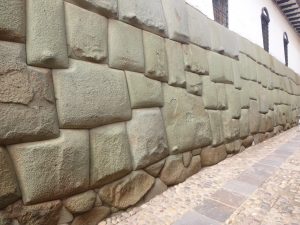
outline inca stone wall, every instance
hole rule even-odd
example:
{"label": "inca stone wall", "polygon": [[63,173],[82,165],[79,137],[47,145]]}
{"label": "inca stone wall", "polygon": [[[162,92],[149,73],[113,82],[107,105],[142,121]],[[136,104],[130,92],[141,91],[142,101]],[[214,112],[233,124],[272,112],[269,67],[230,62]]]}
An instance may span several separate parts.
{"label": "inca stone wall", "polygon": [[209,19],[182,0],[52,0],[0,0],[0,184],[0,225],[95,225],[110,214],[147,201],[166,190],[168,186],[182,182],[205,166],[211,166],[230,156],[296,125],[300,98],[300,79],[298,75],[271,56],[261,48]]}

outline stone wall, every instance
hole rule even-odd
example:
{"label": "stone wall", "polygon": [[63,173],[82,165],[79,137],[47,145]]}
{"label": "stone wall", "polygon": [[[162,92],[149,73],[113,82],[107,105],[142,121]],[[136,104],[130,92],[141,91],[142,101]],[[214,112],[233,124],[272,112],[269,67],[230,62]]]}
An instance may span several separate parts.
{"label": "stone wall", "polygon": [[0,225],[54,225],[59,224],[94,225],[111,214],[149,200],[172,185],[182,182],[205,166],[211,166],[230,156],[296,125],[300,98],[300,77],[271,56],[260,47],[208,19],[198,11],[181,0],[37,0],[0,0],[0,194]]}

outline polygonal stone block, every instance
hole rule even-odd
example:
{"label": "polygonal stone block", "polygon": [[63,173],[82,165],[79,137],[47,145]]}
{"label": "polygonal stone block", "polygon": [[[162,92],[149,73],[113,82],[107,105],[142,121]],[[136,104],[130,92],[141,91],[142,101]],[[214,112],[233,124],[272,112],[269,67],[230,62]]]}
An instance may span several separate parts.
{"label": "polygonal stone block", "polygon": [[210,147],[210,146],[203,149],[202,148],[201,155],[201,165],[204,166],[211,166],[216,164],[221,161],[225,159],[227,155],[225,146],[223,145],[222,145],[215,148]]}
{"label": "polygonal stone block", "polygon": [[118,3],[119,18],[124,21],[142,29],[146,30],[165,37],[167,32],[167,27],[161,0],[153,0],[149,1],[145,0],[119,0]]}
{"label": "polygonal stone block", "polygon": [[239,122],[240,120],[240,136],[241,138],[245,138],[250,135],[249,124],[249,113],[248,109],[242,109],[241,112],[241,116]]}
{"label": "polygonal stone block", "polygon": [[188,19],[186,7],[186,4],[184,0],[162,0],[162,3],[167,24],[168,30],[168,37],[173,40],[178,41],[183,43],[187,43],[189,40],[189,34]]}
{"label": "polygonal stone block", "polygon": [[167,85],[163,85],[164,102],[164,106],[162,109],[163,116],[167,134],[170,153],[174,154],[179,152],[183,152],[209,145],[212,141],[212,137],[208,114],[204,109],[204,106],[201,98],[200,97],[188,94],[185,90],[178,88],[171,87]]}
{"label": "polygonal stone block", "polygon": [[231,113],[227,110],[226,111],[222,111],[222,117],[223,127],[224,137],[227,142],[230,142],[237,139],[239,137],[240,127],[239,120],[235,119],[232,119],[232,117]]}
{"label": "polygonal stone block", "polygon": [[268,113],[269,107],[269,101],[267,91],[267,89],[262,87],[261,85],[259,88],[259,93],[258,97],[259,96],[258,100],[259,106],[259,112],[264,114]]}
{"label": "polygonal stone block", "polygon": [[258,82],[253,81],[249,81],[247,82],[247,86],[246,88],[248,92],[249,96],[249,98],[253,100],[257,100],[259,96],[258,96],[259,94],[260,84],[256,83]]}
{"label": "polygonal stone block", "polygon": [[150,78],[166,82],[168,81],[168,68],[167,55],[165,46],[165,42],[164,38],[146,31],[143,31],[143,42],[144,46],[145,62],[145,75]]}
{"label": "polygonal stone block", "polygon": [[227,108],[227,100],[226,95],[225,88],[224,84],[216,83],[212,82],[208,76],[203,76],[202,79],[203,95],[202,93],[203,99],[203,101],[206,109],[223,109]]}
{"label": "polygonal stone block", "polygon": [[38,0],[40,1],[32,0],[26,0],[26,14],[27,20],[26,27],[31,29],[26,29],[26,43],[27,63],[34,66],[50,68],[68,68],[68,56],[65,27],[64,8],[64,0]]}
{"label": "polygonal stone block", "polygon": [[208,111],[210,122],[210,124],[212,132],[212,144],[213,146],[217,146],[223,143],[224,141],[223,129],[222,122],[222,118],[221,111],[213,110],[208,110],[207,113]]}
{"label": "polygonal stone block", "polygon": [[186,81],[184,69],[184,58],[183,53],[182,46],[180,43],[167,39],[166,40],[166,47],[169,75],[168,83],[173,86],[184,87],[185,87],[186,83]]}
{"label": "polygonal stone block", "polygon": [[79,59],[89,61],[99,62],[105,60],[107,56],[107,51],[108,45],[107,41],[108,31],[108,20],[104,17],[88,11],[72,4],[66,2],[65,5],[66,29],[69,56],[75,59]]}
{"label": "polygonal stone block", "polygon": [[228,110],[232,116],[233,119],[237,119],[240,118],[241,109],[240,98],[240,91],[233,86],[234,85],[225,84],[226,96],[227,96]]}
{"label": "polygonal stone block", "polygon": [[30,204],[37,203],[60,198],[66,196],[85,190],[89,184],[89,132],[85,130],[61,130],[61,135],[59,138],[46,141],[34,142],[9,146],[8,150],[14,164],[22,193],[23,202],[26,204]]}
{"label": "polygonal stone block", "polygon": [[126,75],[129,92],[131,104],[132,109],[133,108],[140,108],[155,107],[159,107],[163,106],[162,90],[160,81],[152,80],[139,73],[126,71]]}
{"label": "polygonal stone block", "polygon": [[248,86],[248,81],[243,79],[241,79],[241,84],[242,88],[240,92],[240,99],[241,107],[242,109],[246,109],[249,108],[250,99],[249,94],[248,88],[247,84]]}
{"label": "polygonal stone block", "polygon": [[131,119],[131,109],[125,75],[123,71],[115,70],[102,65],[86,62],[74,60],[70,60],[70,68],[65,70],[53,70],[53,76],[55,87],[55,92],[60,125],[61,128],[93,128],[98,126],[115,122],[125,121]]}
{"label": "polygonal stone block", "polygon": [[202,94],[202,78],[197,74],[189,72],[186,72],[186,88],[189,93],[201,96]]}
{"label": "polygonal stone block", "polygon": [[20,42],[25,42],[25,20],[26,22],[25,13],[25,1],[23,0],[1,0],[0,3],[0,9],[1,13],[0,18],[0,39],[2,40]]}
{"label": "polygonal stone block", "polygon": [[250,100],[249,117],[249,126],[251,134],[255,134],[259,132],[260,120],[259,106],[256,100]]}
{"label": "polygonal stone block", "polygon": [[50,70],[45,69],[30,67],[27,66],[25,60],[25,45],[9,42],[0,42],[0,57],[1,58],[0,75],[0,144],[11,144],[23,142],[43,140],[57,137],[59,134],[58,124],[53,91],[53,84]]}
{"label": "polygonal stone block", "polygon": [[120,178],[131,172],[132,168],[130,149],[126,128],[125,123],[117,123],[113,124],[107,125],[90,130],[90,142],[91,146],[90,157],[90,184],[95,187],[111,182]]}
{"label": "polygonal stone block", "polygon": [[235,60],[232,60],[232,68],[234,80],[234,84],[235,88],[240,90],[241,88],[242,90],[241,77],[240,65],[239,61]]}
{"label": "polygonal stone block", "polygon": [[109,20],[108,36],[109,46],[108,44],[109,58],[109,66],[113,68],[138,72],[144,72],[145,68],[144,69],[145,64],[144,59],[143,43],[142,30],[139,29],[125,23],[115,20]]}
{"label": "polygonal stone block", "polygon": [[141,109],[133,110],[133,115],[131,120],[127,122],[127,129],[129,140],[131,152],[133,160],[133,165],[134,169],[138,169],[143,168],[160,160],[168,155],[168,147],[166,134],[164,129],[162,116],[159,108],[152,108],[150,109]]}
{"label": "polygonal stone block", "polygon": [[223,53],[224,53],[224,47],[221,38],[221,31],[222,25],[214,21],[209,19],[208,21],[210,30],[210,34],[209,34],[211,41],[211,49],[216,52]]}
{"label": "polygonal stone block", "polygon": [[234,58],[238,58],[239,54],[239,48],[238,35],[232,31],[227,28],[223,27],[225,26],[220,26],[220,32],[221,42],[224,49],[224,54],[230,57]]}

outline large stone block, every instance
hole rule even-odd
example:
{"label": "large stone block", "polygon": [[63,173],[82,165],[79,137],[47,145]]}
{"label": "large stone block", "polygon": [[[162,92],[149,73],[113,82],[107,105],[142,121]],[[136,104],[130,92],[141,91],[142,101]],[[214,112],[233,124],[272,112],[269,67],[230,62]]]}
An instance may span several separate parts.
{"label": "large stone block", "polygon": [[212,143],[213,146],[217,146],[223,143],[224,141],[223,129],[222,122],[222,118],[221,111],[213,110],[209,110],[208,112],[210,121],[210,125],[211,127],[213,140]]}
{"label": "large stone block", "polygon": [[202,95],[202,78],[197,74],[189,72],[186,72],[186,88],[188,93],[194,94],[200,96]]}
{"label": "large stone block", "polygon": [[26,29],[26,41],[27,63],[34,66],[52,68],[68,68],[68,56],[65,27],[64,4],[64,0],[38,0],[40,1],[32,0],[26,0],[26,14],[27,20],[26,27],[31,29]]}
{"label": "large stone block", "polygon": [[220,26],[220,28],[221,42],[224,49],[224,54],[230,57],[234,58],[238,58],[239,54],[239,48],[238,35],[234,32],[223,26]]}
{"label": "large stone block", "polygon": [[99,62],[105,60],[107,56],[108,40],[107,41],[108,31],[108,22],[106,18],[81,8],[72,4],[66,2],[65,5],[66,29],[69,56],[72,58],[90,61]]}
{"label": "large stone block", "polygon": [[239,61],[235,60],[232,60],[232,69],[234,80],[234,84],[235,88],[240,90],[241,89],[242,89],[241,72],[241,70]]}
{"label": "large stone block", "polygon": [[249,126],[251,134],[255,134],[259,132],[260,121],[259,104],[254,100],[250,100],[249,118]]}
{"label": "large stone block", "polygon": [[142,29],[152,32],[165,37],[167,32],[167,27],[161,0],[153,0],[149,1],[145,0],[118,0],[118,4],[119,18],[124,21]]}
{"label": "large stone block", "polygon": [[93,128],[101,125],[128,120],[131,118],[131,111],[129,95],[124,72],[122,71],[111,69],[105,66],[92,63],[74,60],[70,60],[70,68],[65,70],[53,70],[53,76],[55,87],[55,92],[60,125],[61,128]]}
{"label": "large stone block", "polygon": [[223,53],[224,53],[224,48],[221,37],[222,35],[221,33],[222,25],[212,20],[208,19],[209,26],[210,30],[209,28],[210,33],[209,36],[211,40],[211,49],[216,52]]}
{"label": "large stone block", "polygon": [[130,149],[125,123],[117,123],[113,124],[107,125],[90,130],[90,148],[91,146],[90,155],[91,153],[90,162],[90,185],[95,186],[100,186],[120,178],[131,172],[132,168]]}
{"label": "large stone block", "polygon": [[205,110],[202,100],[200,97],[188,94],[185,90],[178,88],[171,87],[167,85],[163,85],[164,103],[162,110],[168,139],[169,149],[172,154],[186,151],[198,148],[204,146],[209,145],[212,141],[212,137],[208,114]]}
{"label": "large stone block", "polygon": [[268,113],[269,107],[269,102],[268,95],[267,91],[268,91],[267,89],[262,87],[261,85],[259,88],[258,102],[259,104],[259,112],[264,114]]}
{"label": "large stone block", "polygon": [[168,81],[168,70],[167,55],[165,46],[165,42],[164,38],[146,31],[143,31],[143,42],[144,46],[145,62],[145,75],[150,78],[166,82]]}
{"label": "large stone block", "polygon": [[93,190],[89,190],[89,191],[74,195],[68,198],[63,201],[64,207],[72,213],[77,214],[83,213],[88,211],[92,209],[94,206],[96,198],[96,194]]}
{"label": "large stone block", "polygon": [[185,73],[184,68],[184,58],[183,53],[182,46],[180,43],[167,39],[166,40],[166,48],[168,65],[169,75],[168,83],[173,86],[184,87],[185,87],[186,83]]}
{"label": "large stone block", "polygon": [[168,146],[162,116],[159,108],[152,108],[150,109],[141,109],[133,110],[133,115],[131,120],[127,122],[127,129],[129,140],[132,158],[133,158],[133,165],[134,169],[138,169],[143,168],[160,160],[168,155]]}
{"label": "large stone block", "polygon": [[258,100],[259,98],[259,93],[260,87],[261,85],[254,81],[248,81],[247,84],[246,88],[248,92],[249,96],[250,99],[254,100]]}
{"label": "large stone block", "polygon": [[14,165],[22,193],[23,203],[28,204],[37,203],[60,198],[66,196],[85,190],[89,185],[89,133],[85,130],[61,130],[61,137],[47,141],[34,142],[9,146],[8,149]]}
{"label": "large stone block", "polygon": [[26,22],[25,13],[25,1],[23,0],[1,0],[0,3],[0,9],[1,13],[0,20],[0,39],[2,40],[20,42],[25,42],[25,20]]}
{"label": "large stone block", "polygon": [[240,127],[239,120],[235,119],[232,119],[232,114],[227,109],[226,111],[222,111],[222,117],[223,127],[224,137],[227,142],[230,142],[234,140],[239,138],[240,131]]}
{"label": "large stone block", "polygon": [[189,41],[189,34],[188,19],[186,7],[186,4],[184,0],[162,0],[162,3],[166,20],[168,29],[168,37],[173,40],[181,42],[186,43]]}
{"label": "large stone block", "polygon": [[140,72],[144,72],[145,68],[143,44],[142,30],[139,29],[125,23],[115,20],[109,20],[108,35],[108,39],[109,43],[108,47],[109,55],[109,63],[110,67],[118,69],[125,70]]}
{"label": "large stone block", "polygon": [[212,110],[221,109],[226,109],[227,107],[227,100],[225,88],[225,84],[217,83],[212,82],[208,76],[203,76],[202,79],[202,89],[203,95],[202,93],[204,105],[206,109],[214,109]]}
{"label": "large stone block", "polygon": [[22,44],[7,42],[0,42],[0,57],[1,58],[0,67],[0,144],[9,144],[54,138],[59,135],[57,116],[53,91],[53,84],[50,70],[26,66],[25,57],[25,46]]}
{"label": "large stone block", "polygon": [[126,75],[129,92],[131,104],[132,109],[133,108],[158,107],[164,106],[163,105],[162,90],[161,83],[158,81],[149,79],[142,74],[139,73],[126,71]]}
{"label": "large stone block", "polygon": [[242,109],[241,112],[241,116],[239,121],[240,123],[240,137],[243,138],[247,138],[245,137],[249,136],[250,132],[249,127],[249,110],[247,109]]}
{"label": "large stone block", "polygon": [[222,145],[215,148],[209,147],[205,147],[207,148],[202,149],[201,154],[201,165],[204,166],[210,166],[214,165],[223,160],[227,157],[226,149],[224,145]]}
{"label": "large stone block", "polygon": [[184,61],[185,66],[185,70],[188,71],[199,74],[208,74],[209,72],[208,62],[207,57],[207,50],[203,49],[202,48],[195,45],[190,44],[188,45],[183,45]]}
{"label": "large stone block", "polygon": [[226,96],[227,96],[228,110],[230,113],[233,119],[237,119],[240,118],[241,112],[240,94],[240,91],[233,86],[234,85],[225,84]]}
{"label": "large stone block", "polygon": [[241,79],[241,84],[242,88],[240,92],[240,99],[241,107],[242,109],[246,109],[249,108],[250,100],[248,88],[248,81],[243,79]]}
{"label": "large stone block", "polygon": [[0,181],[1,179],[0,186],[0,209],[4,208],[10,204],[14,202],[21,197],[21,196],[18,184],[14,170],[9,156],[6,149],[0,147]]}

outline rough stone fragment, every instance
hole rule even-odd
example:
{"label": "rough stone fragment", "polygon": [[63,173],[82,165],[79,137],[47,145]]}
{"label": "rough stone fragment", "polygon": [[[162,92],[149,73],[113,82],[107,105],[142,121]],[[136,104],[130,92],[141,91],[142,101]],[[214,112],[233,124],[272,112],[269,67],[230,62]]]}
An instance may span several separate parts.
{"label": "rough stone fragment", "polygon": [[143,46],[142,30],[136,28],[132,26],[122,22],[115,20],[109,20],[108,36],[109,46],[108,44],[109,58],[109,66],[113,68],[138,72],[144,73],[145,67]]}
{"label": "rough stone fragment", "polygon": [[184,0],[162,0],[162,3],[167,24],[168,30],[168,37],[173,40],[181,42],[186,43],[189,41],[189,36],[188,17],[186,8],[186,4]]}
{"label": "rough stone fragment", "polygon": [[185,90],[178,88],[171,87],[167,85],[163,85],[164,100],[165,102],[162,111],[165,125],[168,139],[169,149],[172,154],[180,152],[188,151],[200,147],[209,145],[212,141],[212,137],[208,114],[205,110],[202,100],[200,97],[188,94]]}
{"label": "rough stone fragment", "polygon": [[10,204],[14,202],[21,197],[20,191],[11,161],[6,149],[0,147],[0,181],[1,179],[0,186],[0,209],[4,208]]}
{"label": "rough stone fragment", "polygon": [[248,137],[242,140],[242,145],[246,148],[251,146],[253,142],[254,138],[253,136],[248,136]]}
{"label": "rough stone fragment", "polygon": [[240,91],[233,86],[234,85],[225,84],[225,88],[226,92],[228,107],[228,111],[231,115],[233,119],[237,119],[240,118],[241,112],[240,95]]}
{"label": "rough stone fragment", "polygon": [[128,174],[132,170],[130,150],[127,133],[126,130],[125,123],[117,123],[113,124],[107,125],[97,128],[90,130],[90,148],[91,146],[90,155],[91,153],[90,162],[91,163],[90,170],[90,185],[97,186],[105,184],[120,178]]}
{"label": "rough stone fragment", "polygon": [[240,125],[239,120],[235,119],[232,119],[231,113],[227,110],[222,112],[222,117],[223,127],[224,137],[227,142],[233,141],[239,137],[240,129]]}
{"label": "rough stone fragment", "polygon": [[197,74],[189,72],[187,72],[185,73],[186,79],[186,86],[187,92],[200,96],[202,95],[202,78]]}
{"label": "rough stone fragment", "polygon": [[59,198],[65,196],[81,191],[87,188],[89,184],[89,136],[88,131],[82,130],[61,130],[61,135],[59,138],[51,140],[14,145],[8,147],[9,152],[15,167],[20,186],[22,193],[23,202],[31,204]]}
{"label": "rough stone fragment", "polygon": [[214,165],[221,161],[225,159],[227,155],[226,150],[224,145],[222,145],[220,146],[215,148],[209,147],[205,147],[207,148],[202,149],[201,154],[201,165],[204,166],[209,166]]}
{"label": "rough stone fragment", "polygon": [[158,81],[149,79],[142,74],[138,74],[140,73],[125,71],[126,75],[129,92],[131,104],[131,107],[135,109],[138,108],[156,107],[160,107],[163,106],[162,90],[161,83]]}
{"label": "rough stone fragment", "polygon": [[200,155],[202,150],[203,149],[200,148],[192,150],[192,154],[193,156]]}
{"label": "rough stone fragment", "polygon": [[185,73],[184,68],[184,58],[183,53],[182,46],[180,43],[167,39],[166,40],[166,47],[168,66],[169,75],[168,82],[171,86],[185,87],[186,83]]}
{"label": "rough stone fragment", "polygon": [[143,171],[133,171],[132,173],[125,177],[119,180],[107,185],[100,189],[99,194],[102,201],[109,205],[117,208],[124,209],[137,203],[150,189],[155,182],[154,178]]}
{"label": "rough stone fragment", "polygon": [[192,153],[190,152],[184,152],[183,155],[183,164],[186,168],[187,167],[190,165],[192,158]]}
{"label": "rough stone fragment", "polygon": [[64,207],[62,207],[60,213],[59,220],[57,224],[67,224],[71,222],[72,222],[73,218],[73,215]]}
{"label": "rough stone fragment", "polygon": [[25,1],[23,0],[1,0],[0,5],[1,16],[0,17],[0,39],[2,40],[20,42],[25,42],[25,20],[26,22],[25,14]]}
{"label": "rough stone fragment", "polygon": [[165,163],[165,159],[162,160],[149,166],[145,168],[145,171],[151,175],[151,176],[155,177],[159,176],[159,174],[161,170]]}
{"label": "rough stone fragment", "polygon": [[53,85],[50,71],[46,69],[27,67],[25,58],[25,46],[22,44],[7,42],[0,42],[0,59],[1,57],[0,67],[0,144],[9,144],[32,141],[35,141],[57,137],[59,133],[56,110],[54,100]]}
{"label": "rough stone fragment", "polygon": [[66,208],[72,213],[81,213],[86,212],[93,208],[96,198],[96,193],[93,191],[91,190],[86,192],[72,196],[66,199],[63,203]]}
{"label": "rough stone fragment", "polygon": [[131,117],[131,111],[129,95],[124,72],[117,70],[111,69],[105,66],[92,63],[74,60],[70,60],[70,68],[66,70],[54,70],[53,73],[58,114],[59,116],[60,128],[92,128],[110,123],[129,120]]}
{"label": "rough stone fragment", "polygon": [[133,161],[133,168],[136,169],[144,168],[145,167],[160,160],[168,155],[168,149],[167,140],[164,127],[163,122],[162,116],[159,108],[150,108],[148,109],[141,109],[133,110],[133,115],[132,120],[127,122],[127,129],[132,157]]}
{"label": "rough stone fragment", "polygon": [[108,22],[106,18],[81,8],[72,4],[66,2],[65,5],[66,29],[69,56],[72,58],[90,61],[99,62],[105,60],[107,56],[108,40],[107,42],[108,26]]}
{"label": "rough stone fragment", "polygon": [[119,18],[124,21],[133,25],[140,28],[165,37],[167,30],[166,22],[163,9],[161,0],[153,0],[149,1],[141,0],[132,0],[128,1],[124,0],[119,0],[118,3]]}
{"label": "rough stone fragment", "polygon": [[209,110],[208,112],[210,121],[210,125],[211,127],[213,140],[212,143],[213,146],[217,146],[223,143],[224,142],[224,138],[222,122],[222,116],[221,111],[217,111]]}
{"label": "rough stone fragment", "polygon": [[72,223],[70,224],[73,225],[96,225],[110,214],[111,210],[107,207],[103,206],[99,207],[96,207],[91,210],[90,211],[76,217]]}
{"label": "rough stone fragment", "polygon": [[259,106],[257,102],[258,101],[250,100],[249,118],[249,126],[251,134],[254,134],[259,132],[260,120]]}
{"label": "rough stone fragment", "polygon": [[243,138],[247,137],[250,133],[249,126],[249,110],[247,109],[242,109],[241,112],[241,116],[239,122],[240,120],[240,137]]}
{"label": "rough stone fragment", "polygon": [[184,58],[185,70],[188,71],[199,74],[208,74],[209,72],[208,62],[207,57],[207,50],[203,49],[202,48],[192,44],[188,44],[190,45],[182,45],[183,47]]}
{"label": "rough stone fragment", "polygon": [[225,144],[226,150],[227,153],[230,154],[234,154],[239,152],[242,144],[242,141],[240,140],[235,140],[235,141]]}
{"label": "rough stone fragment", "polygon": [[31,28],[26,30],[26,43],[27,63],[34,66],[50,68],[68,68],[68,52],[65,31],[64,0],[38,0],[40,1],[32,0],[27,0],[26,3],[26,27]]}
{"label": "rough stone fragment", "polygon": [[161,194],[165,191],[167,190],[167,186],[158,178],[157,179],[156,177],[155,182],[153,186],[149,191],[144,197],[144,201],[147,202],[149,201],[156,196]]}

